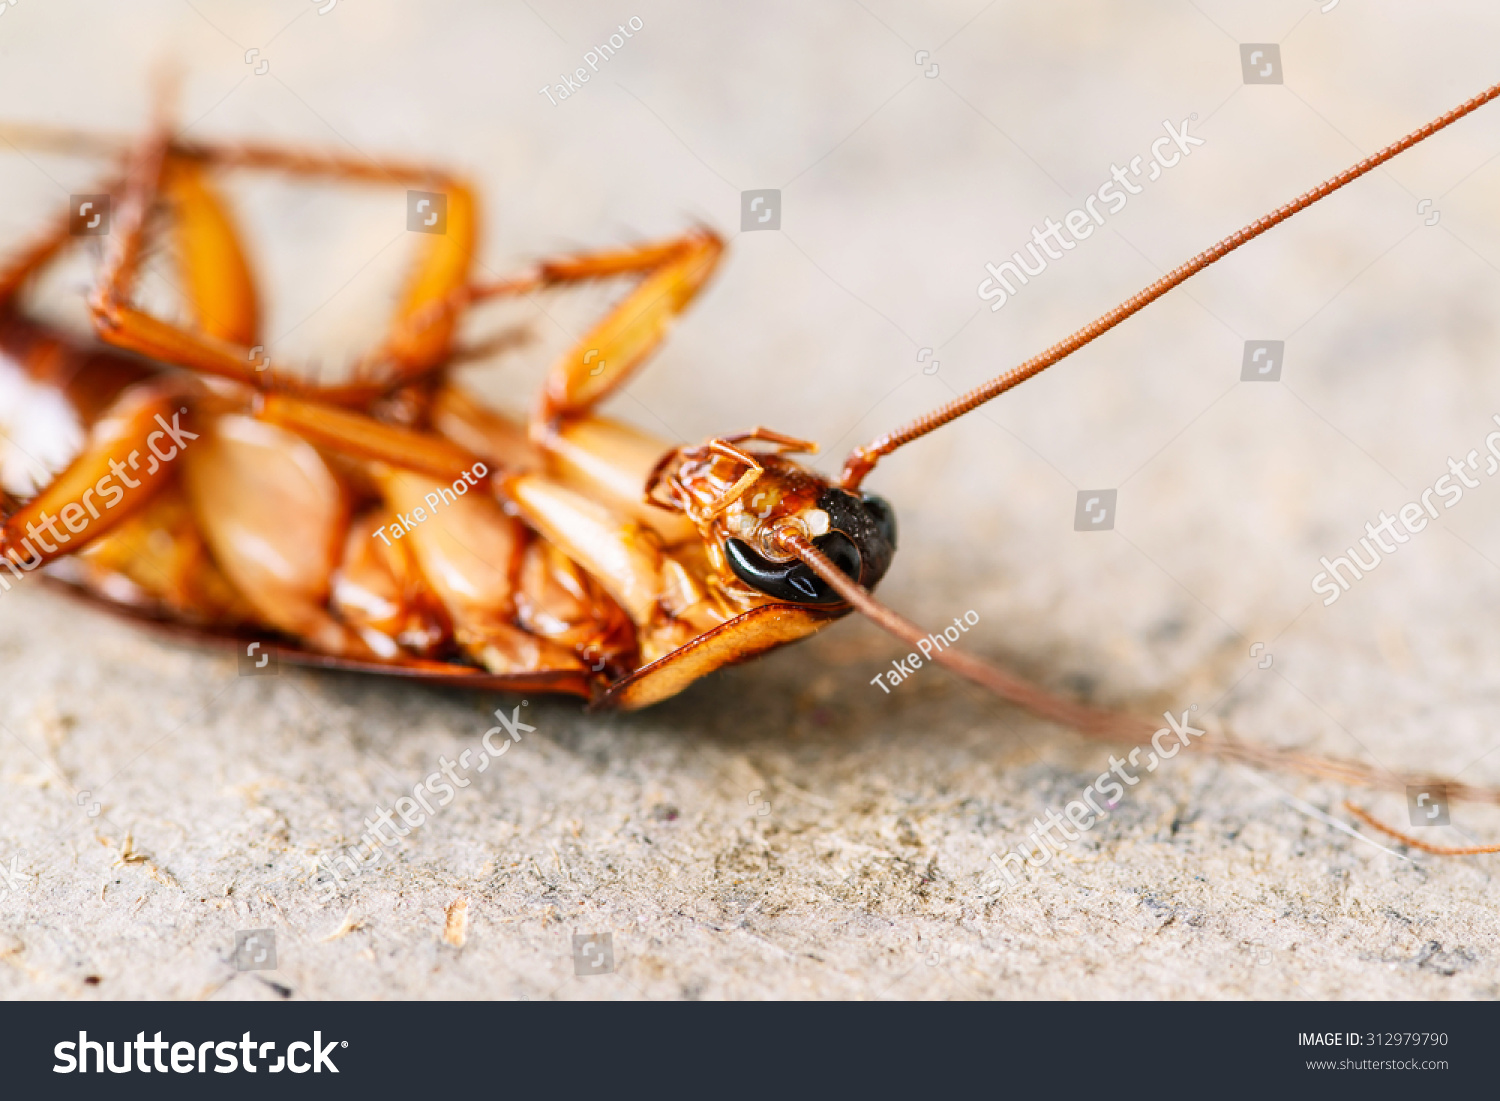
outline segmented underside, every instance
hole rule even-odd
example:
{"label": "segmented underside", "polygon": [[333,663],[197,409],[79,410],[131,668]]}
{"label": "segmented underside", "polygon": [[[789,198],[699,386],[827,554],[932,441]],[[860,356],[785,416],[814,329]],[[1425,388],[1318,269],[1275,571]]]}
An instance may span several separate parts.
{"label": "segmented underside", "polygon": [[[572,462],[532,449],[522,428],[443,382],[422,395],[422,425],[482,457],[479,469],[526,503],[507,507],[478,477],[445,483],[425,475],[324,451],[285,428],[255,419],[203,390],[183,422],[163,479],[137,507],[142,470],[156,458],[122,453],[118,476],[99,484],[98,506],[132,505],[131,516],[43,571],[121,609],[215,637],[279,639],[287,649],[357,667],[460,676],[479,672],[587,695],[642,668],[748,611],[775,603],[745,586],[723,582],[691,525],[662,510],[655,529],[606,500],[584,471],[587,454],[608,464],[609,441],[632,431],[594,417],[571,432]],[[24,500],[65,467],[106,409],[156,380],[133,361],[91,350],[12,318],[0,342],[0,424],[11,449],[0,454],[7,493]],[[0,577],[7,585],[25,574],[37,538],[54,542],[68,530],[59,523],[19,538]],[[624,544],[634,557],[625,570],[591,572],[585,564]],[[669,450],[632,434],[640,456]],[[607,534],[614,545],[589,547],[594,536]],[[539,531],[551,528],[572,553]]]}

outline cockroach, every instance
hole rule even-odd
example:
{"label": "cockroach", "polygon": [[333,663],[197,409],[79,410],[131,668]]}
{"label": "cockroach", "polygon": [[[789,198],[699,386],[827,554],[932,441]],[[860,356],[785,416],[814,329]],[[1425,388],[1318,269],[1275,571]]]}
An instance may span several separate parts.
{"label": "cockroach", "polygon": [[[87,343],[28,314],[20,292],[70,244],[71,209],[0,273],[0,414],[12,432],[4,468],[0,587],[34,570],[111,609],[206,640],[242,646],[250,639],[289,662],[478,688],[574,694],[601,708],[639,709],[673,696],[707,673],[801,639],[855,610],[914,647],[928,634],[872,597],[897,551],[896,514],[886,501],[861,489],[879,460],[1054,365],[1232,251],[1499,96],[1499,83],[1209,248],[1059,343],[920,419],[853,451],[834,481],[797,460],[817,446],[763,427],[677,447],[594,411],[643,364],[712,275],[724,246],[711,229],[694,228],[671,240],[539,261],[510,278],[472,279],[479,210],[472,186],[440,168],[259,145],[185,141],[160,120],[137,142],[78,132],[11,127],[11,142],[108,155],[116,172],[95,189],[120,201],[88,306],[98,343]],[[325,385],[262,354],[255,280],[214,174],[234,170],[423,189],[444,231],[426,234],[387,331],[343,379]],[[636,285],[553,365],[524,425],[485,406],[452,380],[458,322],[484,301],[622,276]],[[1063,699],[955,648],[933,650],[932,659],[1040,717],[1108,741],[1144,742],[1156,724]],[[1229,740],[1209,744],[1221,757],[1373,787],[1407,783],[1366,766]],[[170,323],[136,304],[133,293],[144,249],[170,231],[189,319]],[[1449,783],[1449,797],[1500,802],[1500,792]]]}

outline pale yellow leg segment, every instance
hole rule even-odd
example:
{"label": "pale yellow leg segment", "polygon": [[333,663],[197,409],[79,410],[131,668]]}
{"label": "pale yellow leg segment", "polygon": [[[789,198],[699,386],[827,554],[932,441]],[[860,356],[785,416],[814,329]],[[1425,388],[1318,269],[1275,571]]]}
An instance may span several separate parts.
{"label": "pale yellow leg segment", "polygon": [[0,533],[0,551],[31,569],[53,559],[77,552],[139,511],[180,466],[181,456],[196,436],[182,385],[155,380],[127,390],[93,428],[81,454],[39,494],[6,518]]}
{"label": "pale yellow leg segment", "polygon": [[539,469],[545,464],[542,453],[531,444],[523,424],[484,406],[459,385],[448,379],[433,397],[429,410],[432,427],[445,438],[492,464],[492,469],[510,474],[524,473]]}
{"label": "pale yellow leg segment", "polygon": [[552,367],[533,418],[532,435],[544,437],[562,419],[583,414],[624,383],[664,339],[673,322],[697,294],[714,270],[724,247],[718,237],[706,229],[698,229],[671,243],[556,262],[543,268],[549,282],[603,277],[644,270],[646,278],[576,345]]}
{"label": "pale yellow leg segment", "polygon": [[257,416],[260,420],[279,425],[320,446],[352,456],[386,463],[399,468],[420,472],[447,482],[465,478],[468,472],[470,484],[477,484],[488,477],[488,472],[473,454],[442,437],[380,422],[366,415],[280,394],[271,394],[263,399]]}
{"label": "pale yellow leg segment", "polygon": [[233,222],[218,195],[212,189],[200,164],[169,159],[163,171],[163,189],[172,209],[176,250],[189,302],[201,332],[217,340],[246,348],[253,347],[259,340],[259,310],[252,274]]}
{"label": "pale yellow leg segment", "polygon": [[[176,152],[159,132],[144,143],[130,171],[111,253],[90,303],[97,331],[104,341],[180,367],[238,381],[261,389],[312,394],[339,404],[361,405],[441,364],[449,353],[458,313],[440,308],[467,285],[476,229],[475,204],[470,190],[456,183],[435,181],[428,185],[445,195],[448,207],[446,232],[426,235],[391,332],[376,358],[387,369],[376,377],[328,387],[298,383],[257,348],[258,308],[249,269],[228,214],[205,181],[202,163]],[[151,207],[163,193],[172,205],[186,290],[198,320],[197,331],[187,331],[132,307],[130,301]],[[288,166],[298,166],[297,157],[288,155]]]}
{"label": "pale yellow leg segment", "polygon": [[[468,284],[478,230],[477,205],[469,188],[457,183],[449,183],[442,189],[446,197],[446,232],[424,236],[427,242],[405,291],[385,345],[394,373],[391,384],[418,376],[445,361],[451,349],[453,334],[462,312],[442,308],[452,295]],[[432,319],[424,324],[412,323],[429,315]]]}
{"label": "pale yellow leg segment", "polygon": [[645,492],[647,481],[671,449],[671,445],[625,424],[594,415],[567,420],[546,441],[553,474],[569,486],[608,504],[612,510],[655,531],[669,548],[699,539],[697,527],[686,515],[647,503]]}

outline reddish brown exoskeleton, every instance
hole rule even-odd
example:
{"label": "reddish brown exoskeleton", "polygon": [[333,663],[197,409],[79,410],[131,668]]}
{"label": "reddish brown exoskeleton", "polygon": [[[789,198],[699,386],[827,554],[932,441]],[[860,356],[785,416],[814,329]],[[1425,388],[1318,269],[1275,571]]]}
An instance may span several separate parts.
{"label": "reddish brown exoskeleton", "polygon": [[[225,642],[267,638],[285,660],[488,688],[574,693],[602,706],[636,709],[672,696],[709,671],[805,637],[855,609],[915,646],[926,634],[869,596],[890,566],[898,540],[891,506],[860,488],[878,460],[1059,361],[1232,250],[1500,95],[1499,84],[1207,250],[1058,345],[907,427],[854,451],[835,483],[795,459],[816,446],[761,427],[683,447],[655,439],[595,411],[648,357],[715,270],[723,244],[706,228],[660,243],[543,261],[508,279],[472,281],[478,205],[468,186],[437,169],[256,146],[183,142],[160,126],[134,146],[87,134],[10,130],[12,140],[110,154],[120,166],[96,191],[119,197],[109,250],[88,303],[100,345],[86,345],[27,316],[19,294],[71,241],[64,218],[0,273],[0,402],[0,420],[33,444],[29,462],[5,464],[0,586],[35,568],[119,610]],[[446,232],[428,235],[387,332],[344,381],[321,386],[263,356],[254,278],[213,175],[235,169],[424,189],[446,203]],[[554,365],[525,425],[484,407],[451,378],[458,321],[477,303],[549,287],[629,276],[637,285]],[[1042,716],[1108,740],[1144,740],[1156,725],[1068,702],[950,648],[931,658]],[[141,253],[161,224],[170,226],[190,321],[171,324],[134,304]],[[1236,759],[1380,787],[1403,782],[1358,765],[1224,742],[1216,751]],[[1497,794],[1450,784],[1450,796],[1493,799]]]}
{"label": "reddish brown exoskeleton", "polygon": [[[810,538],[872,587],[890,563],[895,532],[884,504],[845,493],[788,457],[814,446],[761,428],[678,449],[594,412],[648,357],[715,269],[723,244],[704,228],[663,243],[544,261],[507,280],[471,282],[478,213],[470,188],[438,169],[256,147],[180,143],[159,129],[140,144],[117,149],[120,176],[94,188],[115,198],[108,252],[88,304],[101,345],[84,344],[27,316],[20,293],[72,240],[64,218],[0,275],[0,371],[11,372],[16,407],[0,411],[11,433],[0,586],[37,568],[113,607],[210,638],[255,639],[287,660],[490,688],[573,693],[610,707],[637,708],[665,698],[716,667],[808,635],[849,608],[777,539],[790,531]],[[214,175],[251,169],[417,189],[442,198],[445,232],[426,234],[388,332],[341,383],[315,386],[263,354],[256,283]],[[457,324],[476,302],[565,284],[633,276],[639,283],[554,366],[526,424],[484,407],[450,378]],[[134,303],[141,255],[164,229],[172,234],[178,279],[192,319],[172,325]],[[15,138],[73,149],[111,148],[107,138],[12,130]]]}

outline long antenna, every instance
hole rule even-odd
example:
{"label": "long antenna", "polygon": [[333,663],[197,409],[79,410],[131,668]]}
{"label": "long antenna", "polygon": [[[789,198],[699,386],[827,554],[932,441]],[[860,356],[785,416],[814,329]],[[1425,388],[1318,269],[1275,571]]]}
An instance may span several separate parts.
{"label": "long antenna", "polygon": [[[944,665],[996,695],[1046,719],[1108,741],[1137,742],[1150,737],[1156,726],[1134,717],[1098,710],[1053,694],[1013,674],[951,647],[933,651],[928,659]],[[782,538],[785,545],[836,591],[841,598],[884,630],[917,648],[930,634],[874,599],[868,591],[841,572],[823,553],[804,537],[788,531]]]}
{"label": "long antenna", "polygon": [[[1100,710],[1063,698],[1006,670],[951,647],[933,651],[928,657],[998,696],[1041,717],[1106,743],[1144,746],[1158,724],[1133,715]],[[1202,743],[1207,751],[1220,758],[1263,769],[1280,771],[1361,787],[1399,791],[1412,784],[1437,783],[1446,787],[1449,799],[1500,804],[1500,789],[1473,786],[1439,778],[1404,775],[1358,762],[1322,757],[1289,748],[1249,744],[1231,739],[1214,738]],[[848,577],[805,537],[790,531],[781,535],[782,546],[799,558],[849,605],[881,628],[915,647],[930,636],[914,623],[875,600],[866,589]],[[1438,855],[1461,855],[1500,851],[1500,846],[1457,850],[1426,846],[1390,829],[1349,803],[1345,805],[1356,817],[1410,845]]]}
{"label": "long antenna", "polygon": [[944,425],[1055,364],[1109,330],[1223,256],[1499,96],[1500,82],[1478,95],[1212,246],[1058,344],[905,426],[853,451],[845,462],[840,481],[841,487],[853,493],[882,457]]}

